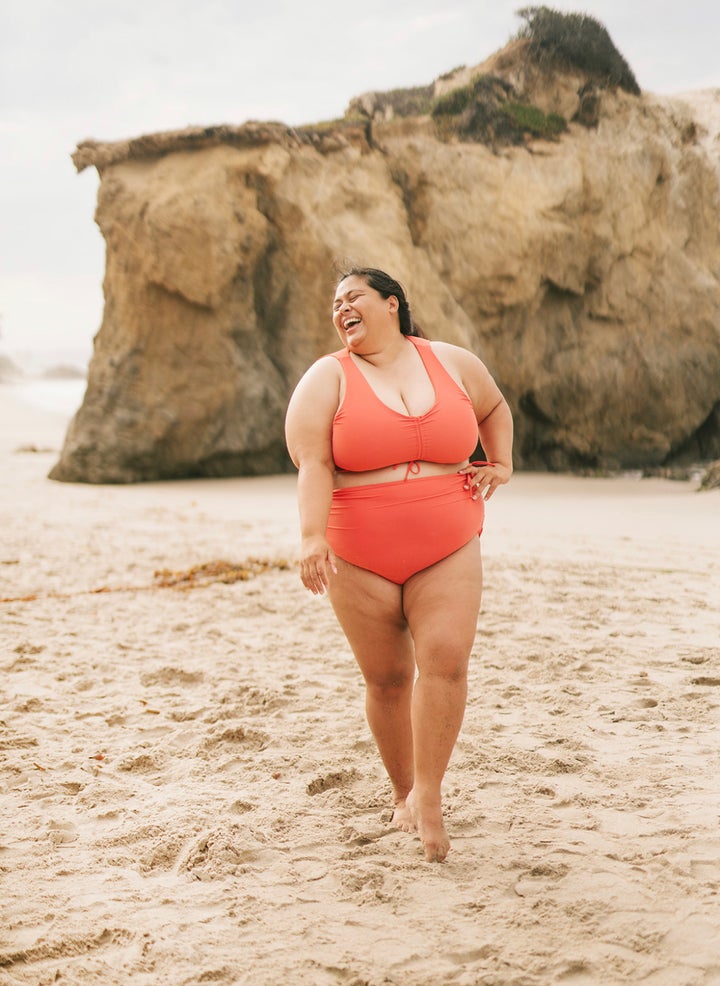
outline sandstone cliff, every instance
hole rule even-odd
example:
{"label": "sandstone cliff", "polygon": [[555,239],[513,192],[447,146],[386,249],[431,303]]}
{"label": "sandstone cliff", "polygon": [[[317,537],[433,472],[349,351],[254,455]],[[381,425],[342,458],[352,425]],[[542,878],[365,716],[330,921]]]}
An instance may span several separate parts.
{"label": "sandstone cliff", "polygon": [[120,482],[161,478],[267,473],[289,469],[283,438],[284,412],[290,392],[309,362],[338,345],[329,317],[335,263],[349,260],[389,269],[406,284],[415,313],[428,335],[469,346],[487,363],[510,402],[516,418],[518,467],[551,469],[641,467],[720,455],[720,91],[670,100],[595,87],[582,73],[531,69],[517,43],[482,66],[435,83],[435,97],[484,74],[503,90],[563,119],[562,133],[548,141],[525,131],[513,141],[480,141],[419,110],[426,93],[418,89],[411,116],[400,116],[370,93],[353,112],[359,116],[322,127],[293,128],[271,124],[199,128],[114,144],[83,143],[75,154],[76,167],[96,166],[102,177],[96,218],[106,242],[105,309],[91,364],[87,391],[51,477],[67,481]]}

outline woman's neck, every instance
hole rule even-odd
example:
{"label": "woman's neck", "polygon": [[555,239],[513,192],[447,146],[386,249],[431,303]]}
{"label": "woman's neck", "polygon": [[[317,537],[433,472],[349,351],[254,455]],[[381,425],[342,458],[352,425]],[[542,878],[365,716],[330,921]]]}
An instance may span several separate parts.
{"label": "woman's neck", "polygon": [[380,368],[396,362],[406,351],[406,337],[397,330],[393,330],[392,334],[387,337],[382,343],[373,347],[369,347],[367,352],[350,351],[372,365]]}

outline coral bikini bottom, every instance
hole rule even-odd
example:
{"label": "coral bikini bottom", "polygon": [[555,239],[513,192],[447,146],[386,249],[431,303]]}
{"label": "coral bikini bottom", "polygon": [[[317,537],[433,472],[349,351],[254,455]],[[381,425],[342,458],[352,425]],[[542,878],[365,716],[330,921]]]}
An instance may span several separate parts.
{"label": "coral bikini bottom", "polygon": [[484,517],[484,499],[472,500],[472,491],[465,488],[467,477],[463,474],[451,473],[334,490],[327,531],[327,539],[339,558],[375,573],[401,586],[413,575],[450,555],[482,532]]}

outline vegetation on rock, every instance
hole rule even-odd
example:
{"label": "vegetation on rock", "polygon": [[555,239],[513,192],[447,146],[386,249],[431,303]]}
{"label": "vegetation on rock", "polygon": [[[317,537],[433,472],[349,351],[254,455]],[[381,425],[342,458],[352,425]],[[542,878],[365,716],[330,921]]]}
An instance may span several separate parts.
{"label": "vegetation on rock", "polygon": [[545,114],[540,109],[521,100],[508,82],[498,76],[482,74],[475,77],[468,85],[452,90],[434,102],[431,113],[436,122],[439,137],[446,139],[455,136],[462,140],[485,143],[493,146],[522,144],[528,136],[555,139],[557,135],[567,129],[567,123],[563,117],[557,114]]}
{"label": "vegetation on rock", "polygon": [[517,14],[526,22],[517,35],[530,42],[529,53],[538,62],[579,69],[596,79],[601,85],[618,87],[634,95],[639,95],[641,90],[629,65],[617,49],[605,27],[593,17],[583,14],[562,12],[543,6],[522,8]]}
{"label": "vegetation on rock", "polygon": [[[557,112],[544,112],[514,76],[513,85],[501,70],[476,74],[469,83],[454,88],[433,99],[434,85],[367,93],[352,100],[345,114],[345,121],[368,119],[431,115],[435,122],[437,136],[441,139],[481,143],[494,147],[523,144],[530,138],[555,139],[568,128],[565,118]],[[580,71],[588,78],[578,93],[580,104],[572,120],[588,127],[596,127],[599,117],[599,92],[605,88],[618,87],[634,94],[640,94],[640,88],[629,66],[616,47],[604,26],[593,17],[583,14],[560,12],[544,6],[522,8],[517,14],[525,21],[515,39],[524,42],[516,55],[525,63],[524,68],[537,66],[544,72],[555,69],[560,72]],[[452,80],[464,66],[442,75],[438,81]]]}
{"label": "vegetation on rock", "polygon": [[539,137],[551,138],[567,129],[567,121],[560,115],[555,113],[545,114],[536,107],[526,104],[514,102],[509,102],[502,107],[503,111],[513,120],[516,125],[524,131]]}
{"label": "vegetation on rock", "polygon": [[430,113],[434,88],[431,84],[423,86],[401,88],[385,91],[367,93],[352,100],[345,113],[345,117],[373,117],[377,115],[392,117],[403,117],[424,115]]}

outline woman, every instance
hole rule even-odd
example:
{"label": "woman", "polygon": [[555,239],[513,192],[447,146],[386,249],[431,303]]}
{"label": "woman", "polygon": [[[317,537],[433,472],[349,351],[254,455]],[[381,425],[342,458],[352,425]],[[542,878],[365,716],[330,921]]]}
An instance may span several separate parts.
{"label": "woman", "polygon": [[[481,597],[482,575],[479,536],[483,523],[484,503],[512,474],[512,417],[506,402],[483,363],[470,352],[448,343],[426,341],[415,327],[403,288],[386,273],[372,268],[353,268],[339,278],[333,305],[333,322],[344,348],[313,363],[291,397],[286,420],[287,446],[298,471],[298,496],[302,542],[300,558],[301,582],[316,595],[326,591],[366,681],[366,714],[394,791],[393,825],[407,832],[418,831],[427,861],[444,861],[450,846],[443,819],[440,787],[462,723],[466,702],[468,661],[476,630]],[[468,461],[479,440],[490,462]]]}

